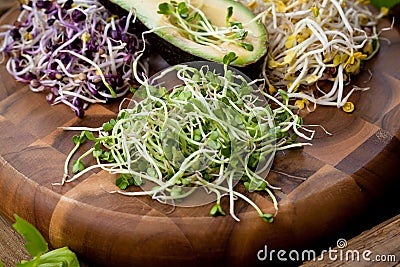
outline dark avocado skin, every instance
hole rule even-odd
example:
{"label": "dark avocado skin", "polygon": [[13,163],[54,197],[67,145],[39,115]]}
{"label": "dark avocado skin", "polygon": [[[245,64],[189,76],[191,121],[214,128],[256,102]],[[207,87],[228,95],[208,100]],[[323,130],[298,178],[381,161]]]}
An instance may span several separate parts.
{"label": "dark avocado skin", "polygon": [[[148,52],[152,53],[156,53],[160,55],[169,65],[174,65],[179,64],[185,62],[204,60],[204,58],[199,57],[189,53],[172,44],[154,33],[150,33],[145,35],[147,41],[150,47]],[[251,78],[256,79],[260,77],[262,69],[262,67],[265,57],[261,57],[259,60],[253,63],[246,66],[232,66],[239,70]],[[98,0],[108,10],[112,13],[122,17],[123,16],[128,14],[128,11],[117,5],[108,0]],[[141,34],[149,29],[139,20],[137,20],[134,28],[131,28],[131,31],[141,36]]]}

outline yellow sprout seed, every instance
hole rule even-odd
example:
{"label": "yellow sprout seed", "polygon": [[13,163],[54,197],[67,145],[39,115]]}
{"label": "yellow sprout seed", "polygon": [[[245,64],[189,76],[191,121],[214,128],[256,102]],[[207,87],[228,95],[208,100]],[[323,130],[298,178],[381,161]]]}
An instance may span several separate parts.
{"label": "yellow sprout seed", "polygon": [[286,64],[291,65],[296,57],[296,53],[298,53],[294,50],[289,50],[291,51],[288,51],[284,58],[284,64]]}
{"label": "yellow sprout seed", "polygon": [[319,8],[317,7],[312,7],[311,10],[314,16],[317,17],[318,17],[319,13]]}
{"label": "yellow sprout seed", "polygon": [[[299,89],[300,83],[299,83],[297,84],[296,84],[292,91],[293,92],[295,92]],[[287,85],[287,89],[289,89],[293,84],[294,83],[290,83]]]}
{"label": "yellow sprout seed", "polygon": [[117,15],[113,15],[109,17],[106,19],[107,24],[108,23],[110,22],[114,19],[115,20],[119,18]]}
{"label": "yellow sprout seed", "polygon": [[309,75],[309,76],[305,78],[305,80],[307,83],[308,84],[312,84],[316,83],[319,79],[320,77],[318,75],[314,74],[313,75]]}
{"label": "yellow sprout seed", "polygon": [[255,0],[251,1],[251,2],[247,4],[247,7],[251,9],[255,9],[258,5],[256,1]]}
{"label": "yellow sprout seed", "polygon": [[24,35],[24,38],[29,41],[30,39],[31,41],[33,39],[33,35],[30,33],[26,32]]}
{"label": "yellow sprout seed", "polygon": [[88,43],[90,41],[91,35],[87,32],[86,32],[82,34],[81,39],[83,42]]}
{"label": "yellow sprout seed", "polygon": [[285,13],[287,10],[287,6],[281,1],[274,1],[276,6],[276,11],[280,13]]}
{"label": "yellow sprout seed", "polygon": [[380,12],[383,13],[381,14],[385,16],[388,15],[389,11],[390,11],[389,8],[385,7],[381,7]]}
{"label": "yellow sprout seed", "polygon": [[302,29],[298,34],[297,32],[296,39],[298,43],[301,43],[303,42],[310,37],[312,33],[311,29],[307,28]]}
{"label": "yellow sprout seed", "polygon": [[368,24],[367,23],[369,22],[369,19],[364,14],[360,14],[359,17],[359,19],[360,25],[364,26]]}
{"label": "yellow sprout seed", "polygon": [[278,68],[283,66],[285,64],[283,64],[279,62],[274,60],[273,58],[269,57],[268,60],[268,66],[271,70],[272,69]]}
{"label": "yellow sprout seed", "polygon": [[[300,109],[304,109],[305,107],[309,105],[309,101],[307,99],[303,98],[301,99],[299,99],[295,101],[295,106],[296,106]],[[301,91],[300,93],[303,94],[305,93]]]}
{"label": "yellow sprout seed", "polygon": [[285,47],[288,49],[292,48],[296,43],[296,38],[292,35],[288,36],[288,37],[285,43]]}
{"label": "yellow sprout seed", "polygon": [[276,91],[275,87],[273,85],[269,84],[268,89],[268,90],[271,95],[275,93]]}
{"label": "yellow sprout seed", "polygon": [[354,103],[350,102],[347,102],[342,106],[342,110],[346,112],[347,113],[349,113],[353,112],[355,108]]}
{"label": "yellow sprout seed", "polygon": [[368,54],[366,55],[371,55],[373,52],[373,45],[371,41],[367,43],[366,44],[363,48],[363,53]]}
{"label": "yellow sprout seed", "polygon": [[304,109],[305,105],[303,101],[301,100],[296,100],[295,102],[295,106],[296,106],[300,109]]}

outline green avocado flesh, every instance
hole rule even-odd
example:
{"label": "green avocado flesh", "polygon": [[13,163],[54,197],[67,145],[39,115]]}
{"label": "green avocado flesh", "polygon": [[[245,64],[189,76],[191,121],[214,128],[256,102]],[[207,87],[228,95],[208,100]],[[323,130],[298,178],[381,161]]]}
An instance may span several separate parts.
{"label": "green avocado flesh", "polygon": [[[155,35],[160,39],[160,44],[153,44],[158,41],[151,37],[151,45],[157,46],[158,50],[168,55],[161,54],[161,56],[174,59],[178,61],[189,61],[197,59],[204,59],[217,62],[222,62],[224,56],[230,52],[234,52],[238,57],[231,65],[240,67],[244,67],[257,62],[266,54],[267,48],[267,33],[264,26],[261,22],[254,20],[254,14],[246,7],[240,3],[229,0],[197,0],[185,1],[201,11],[214,27],[220,29],[225,28],[229,28],[226,21],[229,7],[233,12],[228,22],[240,23],[246,33],[245,37],[238,42],[249,44],[251,49],[229,42],[223,42],[214,46],[206,44],[200,44],[199,42],[189,39],[187,34],[167,15],[158,13],[160,4],[165,3],[172,3],[168,0],[102,0],[118,6],[127,11],[134,9],[137,17],[144,26],[149,29],[154,31]],[[179,0],[174,2],[179,4]],[[165,46],[165,50],[161,49]]]}

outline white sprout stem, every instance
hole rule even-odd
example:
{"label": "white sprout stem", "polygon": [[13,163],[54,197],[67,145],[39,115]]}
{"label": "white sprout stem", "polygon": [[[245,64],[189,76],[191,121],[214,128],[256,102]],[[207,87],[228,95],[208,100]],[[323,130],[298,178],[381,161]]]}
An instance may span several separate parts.
{"label": "white sprout stem", "polygon": [[342,18],[344,24],[351,35],[353,34],[353,29],[350,24],[344,12],[339,3],[335,0],[330,0],[336,8],[339,13],[341,18]]}
{"label": "white sprout stem", "polygon": [[232,172],[232,173],[229,177],[227,183],[228,181],[228,189],[230,204],[230,214],[236,221],[240,221],[240,219],[235,215],[234,206],[234,196],[235,196],[233,188],[233,178],[234,172]]}
{"label": "white sprout stem", "polygon": [[300,82],[304,77],[306,74],[308,70],[308,58],[305,58],[302,68],[302,70],[299,75],[295,80],[292,85],[287,89],[288,93],[294,92],[293,91]]}
{"label": "white sprout stem", "polygon": [[[115,93],[109,83],[106,80],[102,70],[101,69],[97,64],[88,58],[77,53],[71,50],[61,50],[60,52],[70,53],[71,54],[85,61],[93,66],[98,72],[105,86],[109,89],[110,89],[110,93],[111,91],[113,96],[115,94]],[[112,93],[114,92],[114,94]]]}
{"label": "white sprout stem", "polygon": [[342,103],[342,98],[344,87],[343,76],[343,72],[344,64],[340,64],[338,67],[338,73],[337,77],[338,81],[338,91],[337,102],[337,106],[338,108],[344,105]]}

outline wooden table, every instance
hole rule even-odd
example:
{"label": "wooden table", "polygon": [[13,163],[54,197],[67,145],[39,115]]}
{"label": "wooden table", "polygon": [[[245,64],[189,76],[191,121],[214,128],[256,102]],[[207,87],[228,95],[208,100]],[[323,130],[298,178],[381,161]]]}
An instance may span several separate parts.
{"label": "wooden table", "polygon": [[[386,211],[382,214],[378,214],[377,218],[368,224],[360,225],[358,231],[365,230],[358,235],[353,237],[354,233],[349,234],[348,244],[345,250],[355,250],[364,251],[368,249],[374,252],[374,254],[387,255],[395,255],[397,261],[383,262],[378,265],[381,266],[390,267],[399,266],[400,260],[400,251],[399,247],[400,241],[400,214],[396,215],[372,227],[373,224],[378,222],[385,218],[392,216],[398,208],[391,211]],[[0,259],[8,264],[5,267],[12,266],[24,259],[29,259],[29,255],[24,248],[24,240],[14,230],[11,226],[11,222],[0,215]],[[350,261],[346,262],[340,261],[331,261],[326,255],[322,261],[310,260],[300,265],[303,267],[341,266],[361,266],[365,267],[370,266],[378,266],[376,262],[363,262]],[[322,249],[328,249],[329,246],[333,249],[338,249],[335,242],[327,242]],[[80,258],[82,267],[95,267],[95,265]]]}
{"label": "wooden table", "polygon": [[[93,173],[90,178],[66,187],[61,192],[50,185],[62,172],[61,166],[70,147],[71,134],[56,130],[57,126],[98,124],[113,116],[117,110],[115,106],[92,106],[83,120],[75,118],[66,107],[58,106],[50,108],[42,95],[28,92],[24,86],[14,82],[1,65],[0,110],[1,137],[5,140],[0,149],[0,180],[1,212],[4,216],[1,220],[0,258],[9,266],[28,255],[22,248],[22,241],[9,225],[12,214],[17,213],[36,225],[53,246],[69,246],[83,258],[90,257],[94,262],[123,263],[131,260],[139,264],[176,264],[184,262],[201,265],[215,261],[220,265],[239,265],[256,260],[255,252],[267,244],[275,248],[322,249],[333,244],[340,237],[351,238],[369,229],[399,213],[397,193],[400,188],[397,167],[400,163],[400,91],[400,74],[397,67],[400,44],[398,31],[389,34],[393,42],[390,48],[385,43],[377,58],[368,63],[374,73],[373,79],[368,83],[374,90],[354,95],[357,111],[352,114],[345,114],[333,108],[320,109],[305,118],[307,123],[314,124],[323,121],[326,128],[335,135],[329,139],[321,132],[317,133],[313,147],[280,154],[276,157],[275,170],[284,170],[290,174],[308,176],[307,182],[292,180],[277,173],[271,173],[268,179],[284,189],[279,193],[280,211],[275,223],[269,226],[262,222],[251,208],[240,202],[238,215],[244,220],[238,224],[230,218],[209,218],[209,205],[192,210],[178,209],[169,215],[170,207],[162,206],[146,198],[126,199],[119,196],[111,196],[97,185],[102,183],[112,189],[114,179],[103,172]],[[253,199],[266,211],[273,211],[271,202],[254,194]],[[7,126],[11,121],[20,131],[18,136]],[[398,234],[398,218],[393,223],[386,223]],[[369,73],[363,73],[354,82],[361,82],[368,79]],[[161,240],[155,241],[152,233],[162,234]],[[130,238],[119,233],[120,229],[136,238]],[[51,156],[53,161],[44,163],[45,158]],[[127,246],[135,247],[135,250],[126,250]],[[42,163],[41,170],[34,169]],[[174,248],[184,251],[179,254]]]}

